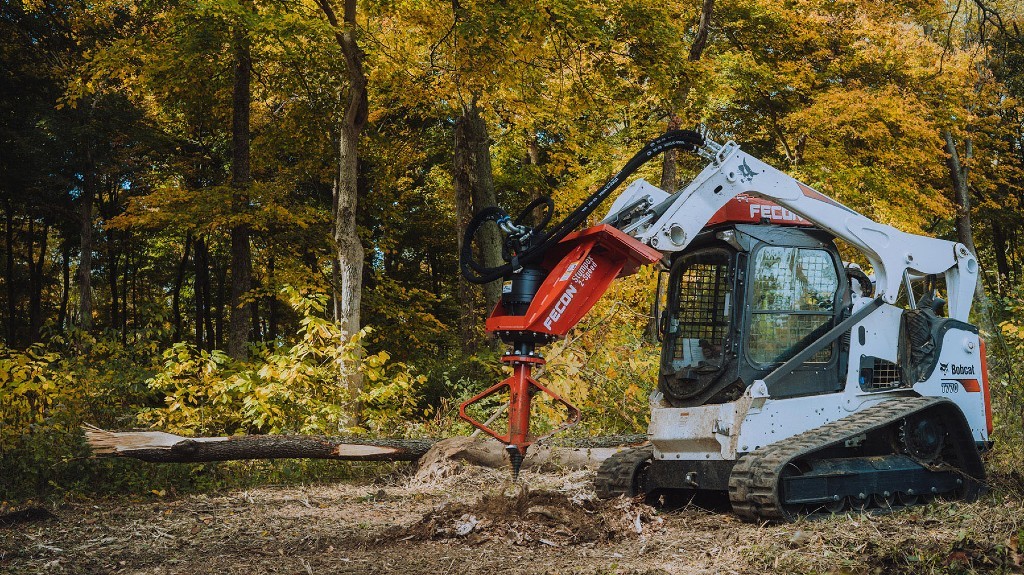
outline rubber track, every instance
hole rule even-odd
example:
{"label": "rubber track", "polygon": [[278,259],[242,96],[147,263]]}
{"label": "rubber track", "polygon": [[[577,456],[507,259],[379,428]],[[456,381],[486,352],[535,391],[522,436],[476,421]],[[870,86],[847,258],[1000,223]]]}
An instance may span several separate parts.
{"label": "rubber track", "polygon": [[602,499],[614,498],[619,496],[632,497],[638,494],[635,488],[635,473],[645,461],[653,460],[653,447],[648,445],[622,450],[612,455],[601,464],[594,482],[596,494]]}
{"label": "rubber track", "polygon": [[[732,508],[741,518],[751,521],[791,521],[795,518],[782,507],[779,490],[781,472],[789,462],[868,432],[876,431],[905,417],[932,407],[951,406],[959,414],[959,409],[946,399],[930,397],[910,397],[885,401],[852,415],[764,447],[739,458],[730,475],[729,492]],[[972,440],[969,449],[975,452],[964,470],[969,476],[981,481],[984,471]],[[964,461],[966,445],[960,432],[960,438],[951,437],[961,451],[960,459]],[[977,496],[977,483],[972,481],[966,490],[966,498],[970,499]]]}

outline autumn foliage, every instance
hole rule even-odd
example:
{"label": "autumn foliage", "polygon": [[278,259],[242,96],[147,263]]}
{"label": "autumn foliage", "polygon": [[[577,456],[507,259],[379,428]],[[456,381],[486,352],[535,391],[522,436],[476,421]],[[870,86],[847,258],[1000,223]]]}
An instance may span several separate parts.
{"label": "autumn foliage", "polygon": [[[538,196],[551,195],[564,215],[646,142],[670,127],[700,127],[719,140],[737,140],[745,149],[880,222],[977,246],[986,297],[977,301],[975,320],[987,338],[997,415],[998,460],[1021,454],[1024,385],[1014,368],[1024,356],[1024,295],[1020,290],[1022,247],[1018,239],[1024,158],[1024,42],[1019,5],[1001,0],[964,2],[853,0],[629,0],[525,3],[303,0],[184,2],[109,0],[90,2],[12,1],[0,6],[0,188],[3,231],[0,297],[0,466],[23,479],[0,481],[0,499],[49,493],[81,485],[104,464],[86,462],[75,431],[83,421],[110,427],[148,426],[184,433],[293,433],[450,434],[468,431],[454,416],[457,403],[501,378],[497,346],[481,330],[489,296],[460,280],[457,259],[461,230],[471,213],[495,202],[514,214]],[[657,271],[647,270],[617,285],[569,338],[550,347],[543,381],[585,409],[581,434],[644,430],[659,348],[647,328]],[[348,241],[362,247],[360,326],[344,325],[350,298],[339,250]],[[368,97],[365,109],[350,107],[353,59],[340,40],[350,31],[358,44]],[[357,179],[346,179],[339,141],[353,120],[359,120]],[[338,206],[355,209],[355,231],[339,229]],[[657,184],[670,166],[652,161],[640,175]],[[696,159],[678,157],[679,182],[696,173]],[[248,343],[244,357],[226,353],[233,334]],[[237,178],[242,146],[250,177]],[[248,114],[245,134],[233,120]]]}

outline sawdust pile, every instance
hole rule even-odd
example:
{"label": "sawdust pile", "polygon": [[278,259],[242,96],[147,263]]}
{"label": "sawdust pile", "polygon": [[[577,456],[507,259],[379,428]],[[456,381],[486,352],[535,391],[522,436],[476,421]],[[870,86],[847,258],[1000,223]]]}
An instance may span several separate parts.
{"label": "sawdust pile", "polygon": [[627,537],[636,537],[659,531],[664,520],[653,509],[639,500],[621,499],[604,501],[593,498],[574,497],[558,491],[543,490],[531,491],[524,486],[516,486],[506,490],[486,493],[471,503],[446,503],[426,513],[419,522],[399,529],[391,535],[400,540],[463,539],[470,543],[480,543],[495,540],[517,545],[541,545],[556,546],[617,540]]}

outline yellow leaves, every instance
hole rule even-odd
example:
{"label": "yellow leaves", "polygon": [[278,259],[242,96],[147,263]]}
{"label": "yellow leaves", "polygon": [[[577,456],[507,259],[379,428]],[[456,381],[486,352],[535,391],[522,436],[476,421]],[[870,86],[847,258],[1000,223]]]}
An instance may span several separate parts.
{"label": "yellow leaves", "polygon": [[1003,334],[1010,337],[1015,338],[1020,338],[1022,331],[1019,326],[1010,321],[1005,321],[1001,323],[1000,322],[999,326]]}
{"label": "yellow leaves", "polygon": [[326,300],[321,295],[303,295],[291,287],[281,290],[301,315],[299,340],[290,348],[277,352],[265,351],[246,364],[235,363],[221,351],[208,352],[187,344],[178,344],[164,353],[164,368],[147,382],[150,389],[165,395],[165,407],[141,411],[138,418],[139,423],[159,426],[169,431],[201,434],[250,433],[336,433],[345,424],[352,399],[343,378],[358,371],[365,377],[365,388],[359,398],[365,405],[365,416],[375,428],[398,426],[418,412],[417,389],[426,383],[426,377],[416,374],[406,365],[392,361],[392,355],[385,351],[367,355],[362,342],[373,330],[367,327],[348,337],[336,324],[316,315],[324,310]]}
{"label": "yellow leaves", "polygon": [[75,385],[72,378],[58,362],[55,354],[47,353],[40,347],[33,347],[23,351],[12,350],[0,345],[0,422],[0,444],[15,445],[25,436],[41,432],[45,430],[62,428],[60,418],[72,413],[84,403],[91,399],[85,389]]}
{"label": "yellow leaves", "polygon": [[798,135],[803,147],[802,164],[797,175],[823,192],[881,222],[896,225],[908,231],[918,231],[933,218],[950,216],[951,208],[933,186],[941,181],[944,168],[938,129],[929,117],[927,105],[913,94],[894,86],[875,88],[853,83],[822,91],[811,105],[788,116],[790,128]]}

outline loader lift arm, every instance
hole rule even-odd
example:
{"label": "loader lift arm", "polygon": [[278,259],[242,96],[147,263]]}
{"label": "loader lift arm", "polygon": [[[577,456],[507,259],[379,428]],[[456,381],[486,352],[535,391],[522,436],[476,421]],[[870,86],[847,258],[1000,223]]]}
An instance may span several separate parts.
{"label": "loader lift arm", "polygon": [[[503,279],[502,297],[485,326],[513,348],[501,359],[513,367],[513,375],[460,405],[460,417],[507,445],[515,477],[529,445],[540,439],[529,432],[530,400],[535,393],[545,393],[568,409],[568,419],[561,429],[579,421],[580,411],[529,376],[532,368],[545,362],[535,348],[565,336],[589,311],[615,278],[634,273],[640,266],[656,262],[665,255],[684,250],[726,203],[740,194],[766,199],[778,204],[858,248],[872,264],[877,282],[876,298],[895,304],[902,284],[913,274],[944,274],[949,292],[950,316],[966,322],[977,279],[977,260],[962,244],[906,233],[884,224],[877,223],[742,151],[733,141],[720,145],[688,130],[669,132],[644,147],[611,179],[550,231],[524,224],[530,210],[546,203],[545,225],[552,211],[551,201],[535,201],[514,220],[497,207],[479,212],[467,228],[460,259],[463,276],[474,284]],[[608,215],[599,225],[576,233],[572,232],[638,168],[662,152],[677,147],[696,152],[711,162],[684,188],[672,195],[648,186],[632,187],[615,200]],[[472,238],[486,221],[495,221],[505,234],[504,265],[489,269],[472,260]],[[509,393],[508,433],[501,433],[471,418],[466,408],[493,394]]]}

